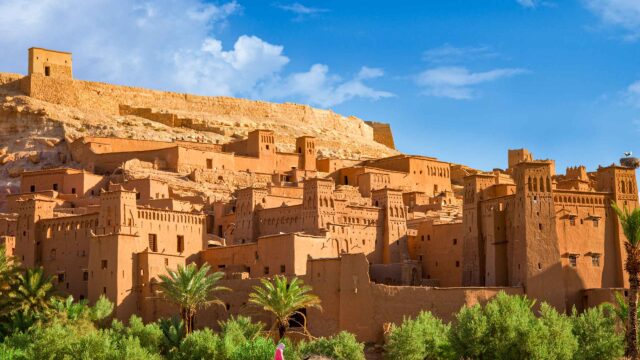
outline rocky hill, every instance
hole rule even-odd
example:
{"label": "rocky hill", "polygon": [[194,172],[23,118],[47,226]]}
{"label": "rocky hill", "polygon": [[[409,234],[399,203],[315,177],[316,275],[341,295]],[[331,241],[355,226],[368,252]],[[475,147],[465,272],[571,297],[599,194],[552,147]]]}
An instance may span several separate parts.
{"label": "rocky hill", "polygon": [[[66,144],[82,136],[95,136],[167,141],[182,140],[221,144],[246,137],[249,131],[260,128],[275,130],[277,147],[282,151],[293,151],[296,136],[311,135],[316,137],[319,156],[353,159],[382,157],[399,153],[393,147],[388,127],[382,127],[384,135],[374,134],[376,128],[355,117],[346,117],[333,112],[291,103],[280,104],[225,97],[205,97],[69,79],[57,79],[34,75],[27,81],[19,74],[0,73],[0,189],[4,194],[17,187],[19,173],[26,169],[54,167],[63,165],[72,166]],[[386,145],[374,141],[383,138]]]}

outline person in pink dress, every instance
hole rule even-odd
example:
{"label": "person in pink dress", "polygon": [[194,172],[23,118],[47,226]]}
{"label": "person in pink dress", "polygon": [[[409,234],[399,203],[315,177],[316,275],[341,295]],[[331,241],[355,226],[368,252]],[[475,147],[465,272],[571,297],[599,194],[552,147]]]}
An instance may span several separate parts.
{"label": "person in pink dress", "polygon": [[284,360],[284,350],[285,346],[283,343],[279,343],[276,349],[275,353],[274,360]]}

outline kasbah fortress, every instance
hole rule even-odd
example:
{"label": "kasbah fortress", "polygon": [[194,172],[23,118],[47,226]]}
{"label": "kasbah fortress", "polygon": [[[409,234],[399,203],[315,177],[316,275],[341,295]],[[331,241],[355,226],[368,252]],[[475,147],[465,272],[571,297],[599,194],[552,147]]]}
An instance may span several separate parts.
{"label": "kasbah fortress", "polygon": [[[0,73],[0,243],[26,267],[42,266],[60,291],[91,302],[103,294],[115,303],[115,318],[126,320],[135,313],[148,322],[177,312],[158,296],[159,275],[192,261],[226,273],[222,283],[234,291],[217,294],[227,307],[208,307],[198,316],[196,326],[217,328],[217,320],[249,312],[248,294],[261,278],[281,275],[301,277],[321,299],[324,310],[306,309],[309,332],[320,337],[346,329],[363,341],[381,342],[385,327],[425,309],[448,321],[461,306],[485,302],[499,292],[523,294],[563,311],[579,310],[607,301],[626,288],[624,237],[610,201],[633,208],[639,204],[635,167],[611,164],[589,172],[584,166],[569,167],[564,174],[558,173],[553,160],[537,160],[527,149],[508,150],[508,168],[485,172],[431,157],[401,154],[395,148],[390,126],[296,104],[279,104],[222,97],[207,97],[157,91],[72,79],[72,54],[32,47],[28,53],[28,75]],[[270,319],[258,314],[253,317],[268,323]]]}

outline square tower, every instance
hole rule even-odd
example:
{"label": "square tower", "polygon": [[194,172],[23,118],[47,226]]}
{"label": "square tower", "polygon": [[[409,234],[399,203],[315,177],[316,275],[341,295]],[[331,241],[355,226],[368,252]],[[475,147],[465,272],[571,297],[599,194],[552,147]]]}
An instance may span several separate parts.
{"label": "square tower", "polygon": [[276,151],[274,131],[270,130],[258,129],[249,132],[247,142],[247,155],[254,157],[262,158],[266,158],[275,156]]}
{"label": "square tower", "polygon": [[316,156],[315,137],[309,136],[303,136],[296,139],[296,149],[298,154],[300,154],[299,163],[298,168],[302,170],[312,171],[316,171]]}
{"label": "square tower", "polygon": [[64,52],[33,47],[29,49],[28,75],[39,74],[49,77],[71,79],[73,78],[72,73],[72,54],[68,52]]}

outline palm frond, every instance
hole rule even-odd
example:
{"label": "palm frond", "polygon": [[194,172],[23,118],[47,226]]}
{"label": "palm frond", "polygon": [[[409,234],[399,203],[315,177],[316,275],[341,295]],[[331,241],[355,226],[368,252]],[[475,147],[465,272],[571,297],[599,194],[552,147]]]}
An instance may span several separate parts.
{"label": "palm frond", "polygon": [[631,211],[628,209],[626,205],[621,208],[614,202],[612,200],[611,206],[617,215],[619,219],[623,231],[628,243],[637,248],[640,243],[640,207],[636,208]]}

